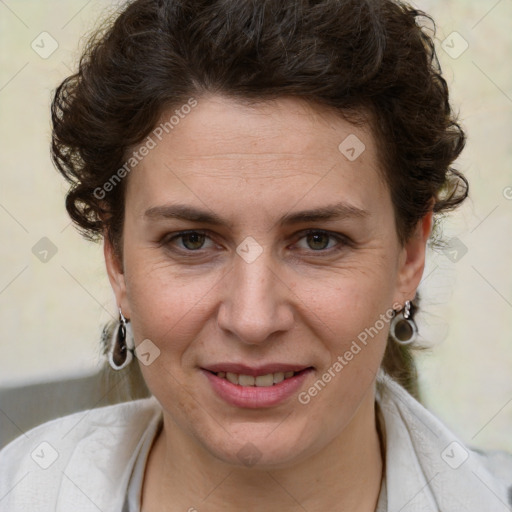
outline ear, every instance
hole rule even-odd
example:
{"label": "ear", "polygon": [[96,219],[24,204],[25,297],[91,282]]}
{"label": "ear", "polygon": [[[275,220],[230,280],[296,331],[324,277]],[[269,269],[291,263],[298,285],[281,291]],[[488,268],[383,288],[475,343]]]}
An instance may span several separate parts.
{"label": "ear", "polygon": [[107,273],[112,288],[116,298],[117,306],[121,309],[124,316],[129,319],[131,315],[127,298],[125,276],[122,266],[122,262],[116,252],[109,237],[105,234],[104,239],[104,254]]}
{"label": "ear", "polygon": [[406,300],[412,300],[420,283],[423,273],[425,264],[426,246],[429,237],[431,233],[433,220],[433,213],[431,209],[417,224],[414,231],[409,239],[405,244],[401,251],[399,266],[398,270],[395,302],[403,305]]}

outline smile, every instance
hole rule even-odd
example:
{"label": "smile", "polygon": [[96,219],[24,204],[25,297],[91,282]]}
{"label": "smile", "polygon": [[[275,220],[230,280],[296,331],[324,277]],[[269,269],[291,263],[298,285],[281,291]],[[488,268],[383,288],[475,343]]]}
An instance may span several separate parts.
{"label": "smile", "polygon": [[216,373],[217,377],[224,378],[233,384],[245,387],[269,387],[279,383],[286,379],[289,379],[300,372],[289,371],[283,372],[269,373],[265,375],[254,376],[250,375],[238,374],[230,372],[220,372]]}
{"label": "smile", "polygon": [[201,368],[201,372],[205,375],[213,392],[225,402],[232,406],[244,408],[262,408],[275,406],[280,404],[299,391],[307,377],[314,371],[312,366],[296,371],[292,370],[273,372],[257,375],[250,375],[243,373],[238,373],[222,371],[212,371]]}

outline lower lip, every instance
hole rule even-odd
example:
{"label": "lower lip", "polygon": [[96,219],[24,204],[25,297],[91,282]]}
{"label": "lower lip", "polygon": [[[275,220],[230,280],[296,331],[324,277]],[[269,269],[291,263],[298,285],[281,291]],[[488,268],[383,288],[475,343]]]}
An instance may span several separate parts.
{"label": "lower lip", "polygon": [[232,383],[226,379],[218,377],[213,373],[201,368],[201,372],[207,377],[213,389],[220,397],[233,406],[254,409],[275,406],[279,404],[297,392],[313,369],[309,368],[302,371],[291,377],[271,386],[266,387],[248,386],[242,386]]}

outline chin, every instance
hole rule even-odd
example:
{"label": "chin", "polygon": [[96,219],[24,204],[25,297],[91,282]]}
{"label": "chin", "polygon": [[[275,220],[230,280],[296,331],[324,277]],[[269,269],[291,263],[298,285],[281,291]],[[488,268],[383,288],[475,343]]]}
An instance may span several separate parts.
{"label": "chin", "polygon": [[[243,423],[231,428],[227,426],[224,431],[220,426],[219,430],[203,437],[202,443],[205,449],[216,458],[227,464],[256,469],[266,470],[279,469],[293,466],[313,452],[315,444],[310,434],[305,432],[305,425],[291,425],[290,418],[285,416],[278,421],[253,423]],[[317,438],[325,440],[325,433],[320,430]]]}

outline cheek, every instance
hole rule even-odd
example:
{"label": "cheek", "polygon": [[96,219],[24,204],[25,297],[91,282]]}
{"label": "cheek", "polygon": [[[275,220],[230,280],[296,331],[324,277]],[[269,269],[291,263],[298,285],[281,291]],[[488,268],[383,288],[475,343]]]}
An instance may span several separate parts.
{"label": "cheek", "polygon": [[318,353],[324,353],[315,385],[305,390],[300,403],[315,410],[331,411],[337,419],[338,426],[347,420],[347,414],[354,410],[370,387],[380,366],[386,345],[392,309],[393,289],[390,278],[393,274],[391,267],[383,259],[381,263],[332,276],[324,281],[310,282],[310,287],[302,289],[302,300],[304,313],[309,319],[309,325],[315,329],[314,336],[319,347]]}
{"label": "cheek", "polygon": [[[350,419],[373,383],[381,363],[385,349],[391,316],[391,288],[385,279],[368,274],[365,278],[340,280],[340,286],[324,288],[320,299],[318,287],[310,290],[311,295],[310,299],[304,298],[304,303],[310,305],[306,313],[311,321],[309,325],[317,325],[314,335],[319,348],[318,353],[323,353],[322,366],[317,369],[316,379],[309,388],[304,389],[298,399],[300,404],[307,410],[311,411],[309,425],[312,432],[321,427],[325,432],[325,436],[335,435]],[[332,420],[328,425],[321,425],[324,417],[328,417]],[[318,411],[324,411],[326,416],[318,416]]]}
{"label": "cheek", "polygon": [[319,329],[325,331],[320,338],[330,340],[334,346],[338,345],[342,348],[346,343],[355,338],[368,327],[373,326],[382,314],[390,313],[394,294],[393,279],[393,268],[383,260],[380,264],[376,262],[372,265],[362,266],[358,268],[345,269],[317,280],[306,278],[296,284],[296,293],[299,297],[305,315],[312,319],[317,318]]}
{"label": "cheek", "polygon": [[150,339],[163,351],[176,357],[180,355],[197,335],[205,321],[205,317],[208,313],[207,305],[215,292],[215,284],[221,276],[217,273],[207,273],[192,275],[178,271],[167,263],[155,260],[142,253],[127,259],[126,270],[126,289],[132,317],[132,327],[136,340]]}
{"label": "cheek", "polygon": [[132,329],[137,345],[148,338],[159,350],[159,356],[149,366],[138,363],[144,379],[148,387],[164,406],[167,411],[172,411],[173,419],[185,427],[190,418],[200,419],[204,406],[191,399],[195,395],[193,386],[187,377],[193,374],[194,369],[188,362],[187,354],[193,354],[198,340],[211,312],[211,308],[208,304],[215,289],[214,284],[219,276],[207,275],[193,278],[181,276],[164,265],[157,263],[152,264],[146,258],[140,258],[138,264],[132,261],[132,266],[127,266],[127,294],[132,314]]}

